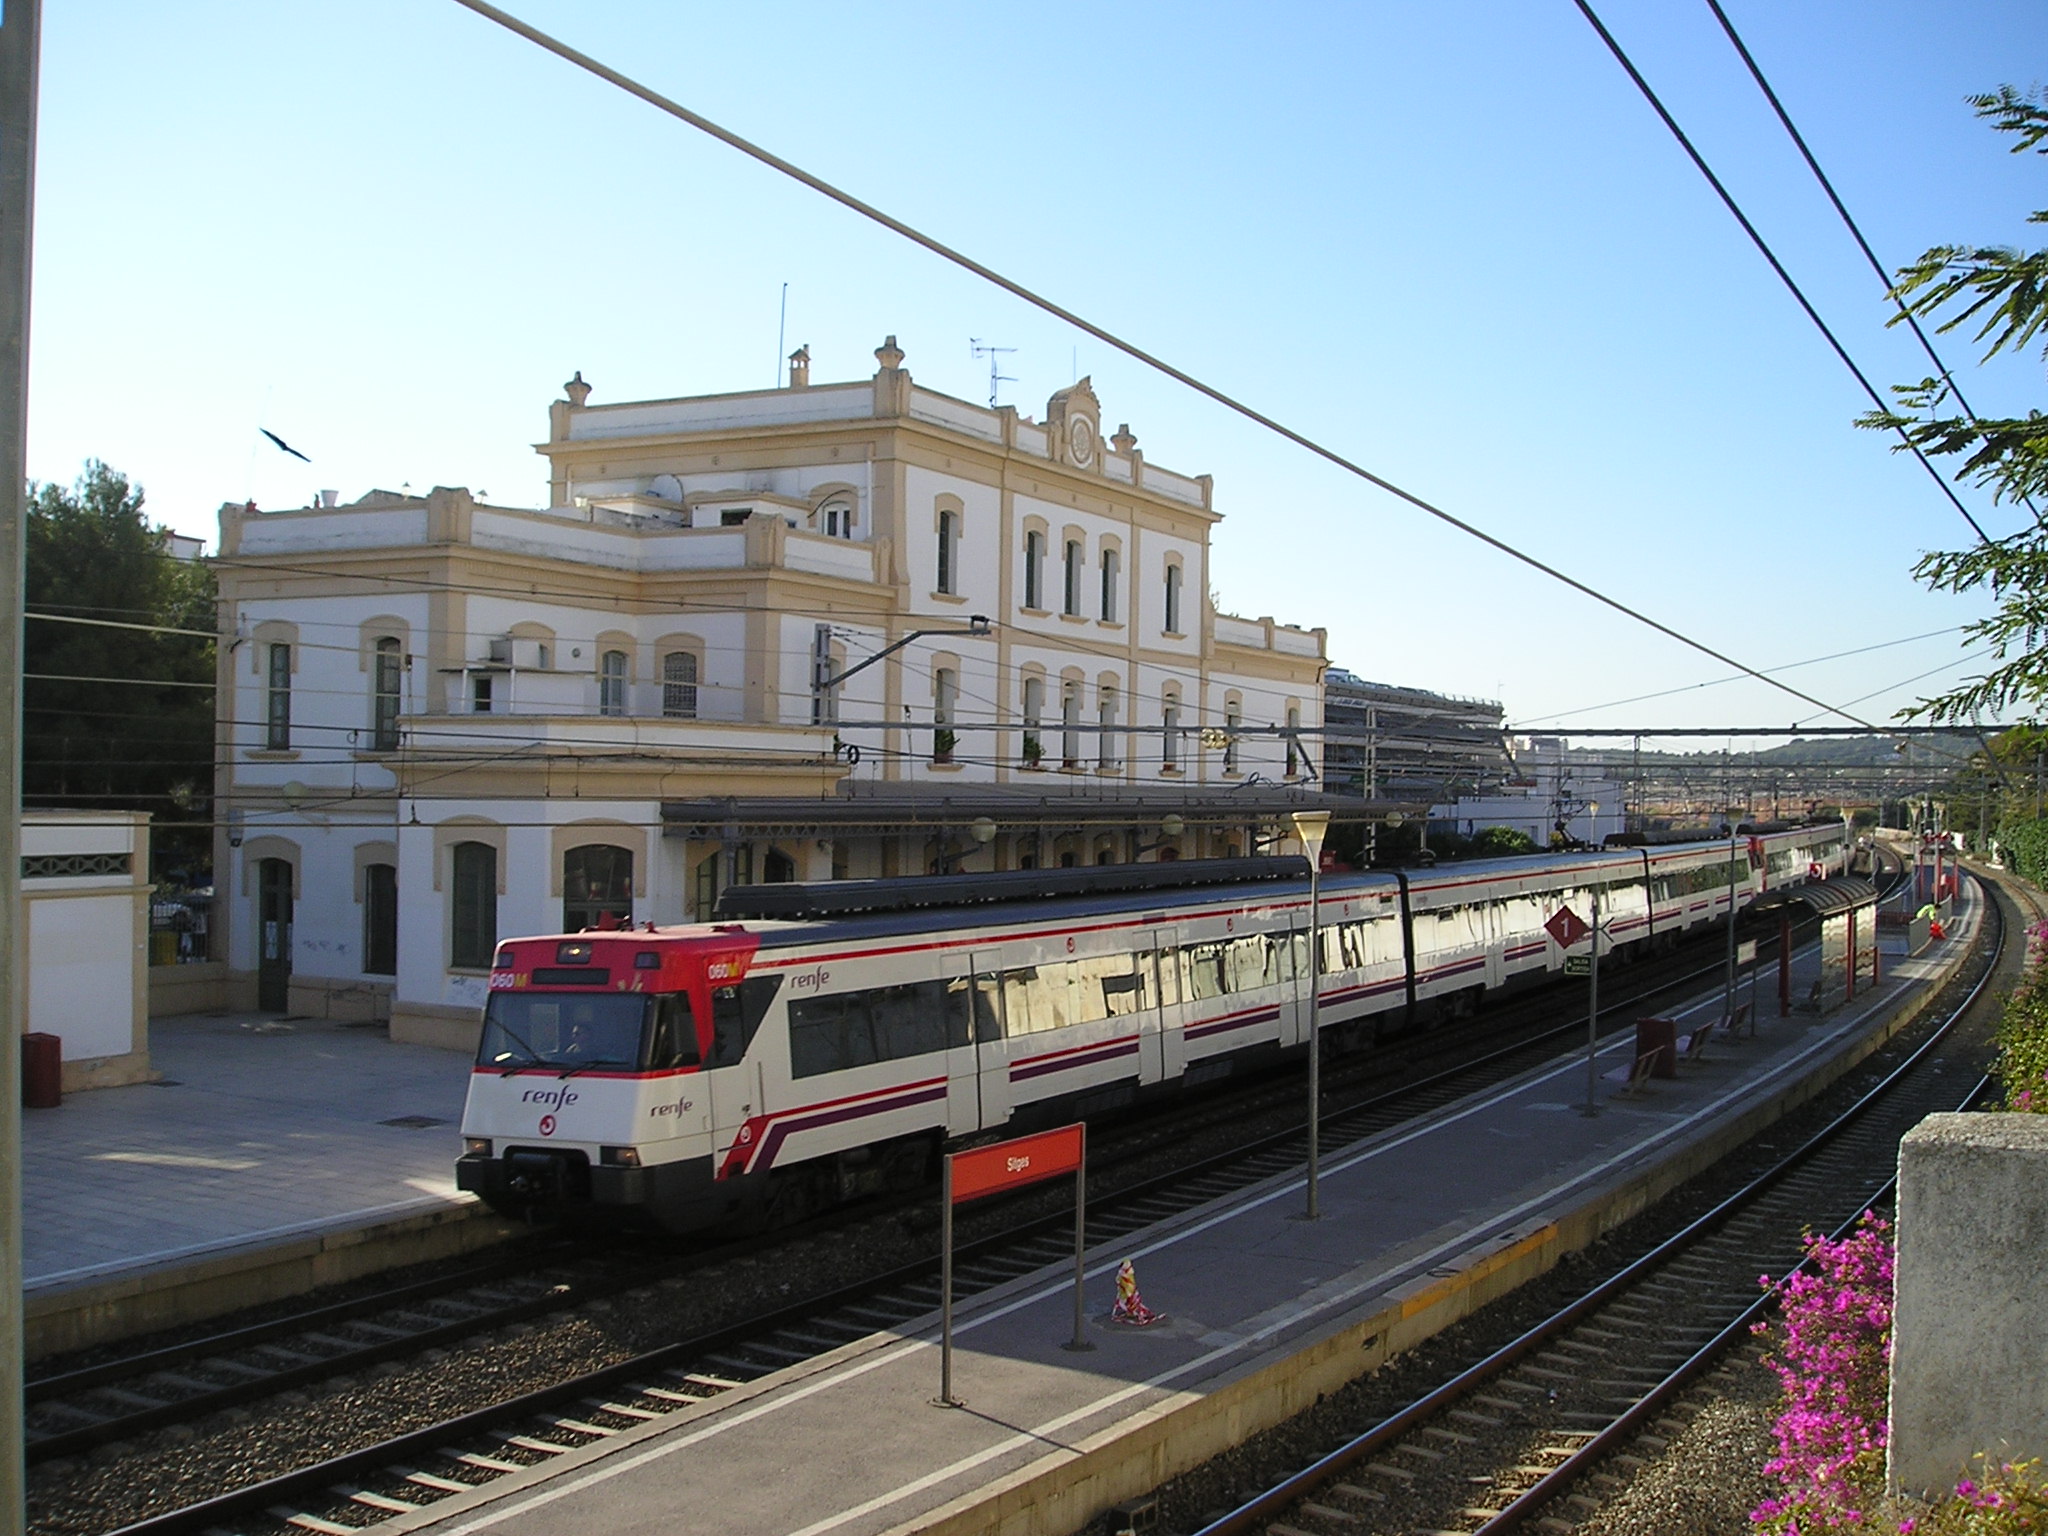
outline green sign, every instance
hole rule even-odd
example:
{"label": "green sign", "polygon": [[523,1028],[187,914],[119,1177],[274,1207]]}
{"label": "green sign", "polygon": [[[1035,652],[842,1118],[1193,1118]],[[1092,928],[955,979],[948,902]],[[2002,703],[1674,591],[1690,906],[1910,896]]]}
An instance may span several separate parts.
{"label": "green sign", "polygon": [[1564,961],[1564,974],[1572,976],[1590,976],[1592,969],[1592,955],[1567,955]]}

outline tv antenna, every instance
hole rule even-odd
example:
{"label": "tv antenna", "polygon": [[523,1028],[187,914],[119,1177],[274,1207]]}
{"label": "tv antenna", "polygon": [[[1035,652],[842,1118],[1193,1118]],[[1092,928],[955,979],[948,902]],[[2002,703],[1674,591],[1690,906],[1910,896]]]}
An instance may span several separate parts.
{"label": "tv antenna", "polygon": [[999,355],[1014,353],[1018,348],[984,343],[977,338],[969,338],[973,356],[978,359],[985,356],[989,359],[990,373],[989,405],[991,409],[997,408],[999,384],[1003,382],[1016,382],[1015,377],[1000,374]]}

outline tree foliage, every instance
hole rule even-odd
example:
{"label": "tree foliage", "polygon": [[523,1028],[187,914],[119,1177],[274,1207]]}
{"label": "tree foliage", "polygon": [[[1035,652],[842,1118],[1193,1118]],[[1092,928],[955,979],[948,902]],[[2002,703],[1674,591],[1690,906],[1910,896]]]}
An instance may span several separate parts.
{"label": "tree foliage", "polygon": [[[1915,566],[1915,577],[1939,592],[1988,591],[1998,604],[1991,616],[1965,626],[1966,645],[1988,647],[1995,664],[1985,674],[1902,713],[1945,721],[1969,720],[2016,705],[2034,715],[2048,699],[2048,528],[2037,511],[2032,524],[2011,535],[1964,550],[1927,553]],[[1940,332],[1971,326],[1986,361],[2003,351],[2026,351],[2041,342],[2048,357],[2048,252],[2007,246],[1937,245],[1899,271],[1893,294],[1915,318],[1941,316]],[[1950,379],[1930,377],[1894,388],[1900,408],[1866,414],[1858,425],[1898,433],[1928,456],[1963,456],[1957,478],[1975,481],[2000,501],[2048,498],[2048,415],[2032,410],[2020,417],[1979,418],[1959,405]],[[2011,152],[2048,155],[2048,103],[2008,87],[1969,100],[1979,116],[2013,138]],[[2027,222],[2048,224],[2048,210],[2036,210]]]}
{"label": "tree foliage", "polygon": [[23,629],[23,794],[25,805],[149,811],[156,819],[157,864],[207,857],[213,757],[213,641],[215,588],[210,568],[169,556],[168,531],[145,520],[142,488],[95,459],[71,488],[51,483],[32,485],[25,543],[27,611],[155,627],[127,629],[28,618]]}

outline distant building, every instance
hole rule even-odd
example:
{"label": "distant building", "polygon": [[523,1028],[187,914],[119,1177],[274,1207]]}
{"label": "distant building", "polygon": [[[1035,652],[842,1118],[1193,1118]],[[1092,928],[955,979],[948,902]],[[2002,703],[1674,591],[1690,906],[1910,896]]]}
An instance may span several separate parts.
{"label": "distant building", "polygon": [[1367,681],[1334,666],[1325,677],[1323,767],[1325,790],[1398,805],[1427,807],[1461,790],[1482,791],[1500,786],[1513,772],[1503,736],[1503,710],[1498,703]]}
{"label": "distant building", "polygon": [[1628,824],[1627,785],[1587,764],[1572,762],[1565,738],[1544,736],[1518,739],[1514,743],[1513,777],[1492,794],[1463,795],[1438,806],[1431,812],[1431,824],[1466,836],[1496,825],[1524,832],[1541,848],[1560,840],[1598,846],[1608,834],[1624,831]]}
{"label": "distant building", "polygon": [[241,995],[304,1013],[391,1017],[394,1036],[470,1047],[498,937],[611,924],[707,920],[728,884],[1214,856],[1276,846],[1287,810],[1323,801],[1304,747],[1321,733],[1325,632],[1215,613],[1208,604],[1212,483],[1148,464],[1127,427],[1107,434],[1087,379],[1051,397],[1043,423],[918,388],[891,337],[871,378],[813,386],[802,350],[783,389],[597,406],[579,374],[549,411],[547,508],[491,506],[456,488],[265,513],[232,503],[221,510],[220,772],[216,918]]}

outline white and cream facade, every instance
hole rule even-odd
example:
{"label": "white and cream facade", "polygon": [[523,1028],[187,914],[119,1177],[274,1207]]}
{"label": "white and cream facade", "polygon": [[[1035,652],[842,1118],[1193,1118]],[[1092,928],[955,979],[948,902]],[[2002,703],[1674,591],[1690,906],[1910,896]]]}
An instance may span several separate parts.
{"label": "white and cream facade", "polygon": [[1269,845],[1287,810],[1322,800],[1310,763],[1319,758],[1324,632],[1214,613],[1208,603],[1212,485],[1148,464],[1125,428],[1106,435],[1087,379],[1053,397],[1043,422],[918,388],[891,338],[871,379],[812,387],[802,352],[784,389],[602,406],[578,375],[548,416],[549,507],[487,506],[459,488],[262,513],[232,504],[221,511],[220,838],[215,869],[226,959],[244,998],[307,1013],[391,1017],[394,1035],[469,1046],[496,938],[598,923],[701,920],[726,884],[1220,855]]}

